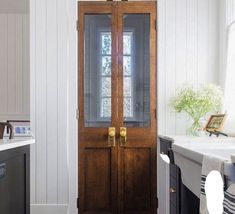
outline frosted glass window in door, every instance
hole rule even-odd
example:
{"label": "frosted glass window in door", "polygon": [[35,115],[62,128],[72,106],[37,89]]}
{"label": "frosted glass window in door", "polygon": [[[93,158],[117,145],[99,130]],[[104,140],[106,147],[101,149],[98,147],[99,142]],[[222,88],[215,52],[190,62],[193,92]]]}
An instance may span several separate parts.
{"label": "frosted glass window in door", "polygon": [[84,71],[84,99],[85,127],[107,127],[111,126],[111,110],[112,106],[111,97],[112,86],[111,82],[112,70],[112,43],[111,26],[111,22],[112,16],[109,14],[86,14],[85,17],[85,26],[84,45],[85,43],[84,66],[85,70]]}
{"label": "frosted glass window in door", "polygon": [[[110,112],[111,106],[111,48],[112,41],[111,38],[111,32],[103,31],[105,32],[101,32],[101,65],[102,63],[101,70],[101,101],[100,106],[101,104],[101,109],[100,116],[103,118],[109,117],[111,114],[111,110]],[[133,83],[132,72],[132,58],[133,54],[132,43],[132,32],[124,32],[123,39],[125,46],[124,50],[125,54],[124,61],[124,72],[125,80],[124,87],[125,95],[124,100],[125,104],[124,109],[124,113],[126,117],[132,117],[133,115],[133,104],[132,106],[133,98],[132,87]]]}
{"label": "frosted glass window in door", "polygon": [[124,118],[124,125],[128,127],[150,127],[150,18],[149,14],[124,14],[123,19],[123,94],[124,98],[123,102]]}

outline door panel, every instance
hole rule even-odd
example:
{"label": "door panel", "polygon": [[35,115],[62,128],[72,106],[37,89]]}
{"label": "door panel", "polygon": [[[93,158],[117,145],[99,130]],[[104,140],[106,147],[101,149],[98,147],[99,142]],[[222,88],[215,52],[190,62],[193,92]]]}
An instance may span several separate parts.
{"label": "door panel", "polygon": [[[124,167],[123,178],[124,188],[123,186],[124,210],[127,211],[148,211],[151,205],[150,200],[151,178],[151,154],[150,149],[146,148],[124,148],[123,151],[123,156]],[[142,187],[144,183],[144,188]]]}
{"label": "door panel", "polygon": [[79,136],[79,196],[80,200],[79,213],[140,213],[151,214],[156,213],[156,114],[156,46],[151,44],[156,44],[155,22],[156,18],[156,2],[78,2],[79,30],[78,36],[79,42],[78,46],[79,68],[78,78],[79,84],[79,110],[80,114],[78,130]]}
{"label": "door panel", "polygon": [[85,151],[85,193],[84,191],[85,199],[84,197],[85,203],[85,211],[104,211],[111,212],[112,210],[111,202],[112,186],[111,170],[112,166],[111,159],[111,149],[107,148],[100,149],[94,148],[86,148]]}

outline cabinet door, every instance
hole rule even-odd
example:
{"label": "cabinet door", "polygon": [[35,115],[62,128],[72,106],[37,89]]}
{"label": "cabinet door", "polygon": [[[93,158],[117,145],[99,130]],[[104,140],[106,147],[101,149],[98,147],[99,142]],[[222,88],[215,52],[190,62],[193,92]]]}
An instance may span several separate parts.
{"label": "cabinet door", "polygon": [[[119,36],[118,40],[119,48],[119,95],[118,99],[119,105],[119,119],[118,123],[119,135],[118,170],[118,194],[119,203],[118,205],[120,213],[156,213],[156,202],[157,198],[156,193],[156,155],[156,92],[155,94],[156,86],[156,33],[155,29],[156,11],[156,2],[120,2],[118,5],[118,22]],[[122,130],[126,130],[126,136],[122,137]]]}
{"label": "cabinet door", "polygon": [[80,200],[79,213],[115,213],[117,209],[116,207],[117,195],[117,148],[115,143],[108,142],[108,127],[114,127],[117,119],[117,84],[116,53],[115,24],[115,16],[112,3],[108,3],[104,2],[96,4],[96,3],[79,2],[78,6],[79,26],[79,95],[79,111],[80,113],[79,124],[79,194]]}
{"label": "cabinet door", "polygon": [[25,148],[7,150],[7,151],[0,152],[0,211],[1,214],[29,214],[29,148],[25,147]]}
{"label": "cabinet door", "polygon": [[78,98],[79,102],[79,172],[79,191],[80,203],[79,212],[84,213],[152,213],[156,212],[156,117],[156,46],[151,44],[156,44],[155,20],[156,16],[156,3],[152,2],[79,2],[78,6],[79,26],[79,43],[78,48],[79,54],[79,70],[78,74],[79,84]]}

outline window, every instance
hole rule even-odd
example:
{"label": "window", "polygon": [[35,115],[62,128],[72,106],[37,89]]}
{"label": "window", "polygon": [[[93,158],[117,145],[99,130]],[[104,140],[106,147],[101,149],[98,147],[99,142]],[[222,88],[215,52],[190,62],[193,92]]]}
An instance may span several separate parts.
{"label": "window", "polygon": [[124,117],[127,118],[132,118],[133,116],[133,77],[132,79],[133,73],[133,68],[132,70],[133,62],[132,64],[133,57],[133,53],[132,43],[133,45],[132,38],[132,32],[125,32],[123,36],[123,74],[124,80],[123,78],[124,92]]}
{"label": "window", "polygon": [[[112,45],[111,36],[111,32],[101,32],[101,59],[100,65],[101,63],[101,97],[100,116],[103,118],[107,118],[111,117],[111,57],[112,51],[111,47]],[[124,32],[123,39],[123,60],[124,92],[124,117],[129,118],[133,118],[133,70],[132,66],[133,56],[133,32]]]}
{"label": "window", "polygon": [[112,49],[111,32],[101,32],[101,107],[100,116],[103,118],[110,118],[111,116],[111,59]]}
{"label": "window", "polygon": [[235,115],[235,103],[234,99],[235,89],[235,83],[234,85],[235,79],[235,23],[233,23],[230,27],[228,33],[228,42],[227,61],[226,77],[225,88],[225,109],[229,115]]}

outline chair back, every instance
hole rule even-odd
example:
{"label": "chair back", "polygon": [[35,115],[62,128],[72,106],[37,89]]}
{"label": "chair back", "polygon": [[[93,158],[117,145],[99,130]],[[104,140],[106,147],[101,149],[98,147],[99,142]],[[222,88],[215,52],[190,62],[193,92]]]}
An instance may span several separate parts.
{"label": "chair back", "polygon": [[4,132],[5,128],[9,128],[10,132],[9,139],[13,139],[13,128],[11,124],[6,122],[0,122],[0,139],[3,139]]}

